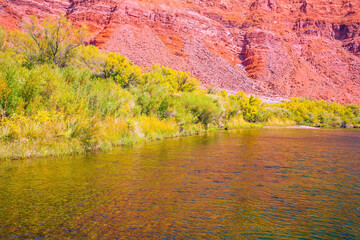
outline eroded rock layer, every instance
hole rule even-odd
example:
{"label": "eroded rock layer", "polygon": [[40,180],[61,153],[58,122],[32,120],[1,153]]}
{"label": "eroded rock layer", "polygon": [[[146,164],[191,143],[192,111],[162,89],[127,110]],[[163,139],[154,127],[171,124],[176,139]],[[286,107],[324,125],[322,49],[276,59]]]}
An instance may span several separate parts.
{"label": "eroded rock layer", "polygon": [[126,56],[135,63],[144,66],[155,64],[161,64],[178,70],[189,71],[206,85],[213,85],[219,88],[235,91],[239,90],[260,95],[288,97],[295,96],[307,97],[345,103],[360,103],[360,0],[177,0],[49,0],[45,1],[35,0],[0,0],[0,21],[6,28],[16,28],[20,20],[32,14],[42,17],[49,15],[56,16],[62,13],[74,22],[87,24],[92,34],[90,42],[105,50],[118,52]]}

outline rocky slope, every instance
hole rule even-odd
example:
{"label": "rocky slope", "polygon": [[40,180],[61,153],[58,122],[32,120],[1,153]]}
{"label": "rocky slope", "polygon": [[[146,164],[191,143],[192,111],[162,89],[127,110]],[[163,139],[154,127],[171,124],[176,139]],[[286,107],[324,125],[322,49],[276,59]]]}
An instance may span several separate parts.
{"label": "rocky slope", "polygon": [[183,0],[0,0],[0,23],[8,28],[15,28],[21,19],[33,14],[43,17],[50,15],[54,16],[64,13],[75,23],[87,23],[92,34],[90,42],[105,50],[118,52],[126,56],[138,65],[147,66],[155,63],[190,72],[202,81],[204,85],[213,85],[219,88],[235,91],[239,90],[260,95],[288,97],[293,96],[307,97],[345,103],[360,103],[360,0]]}

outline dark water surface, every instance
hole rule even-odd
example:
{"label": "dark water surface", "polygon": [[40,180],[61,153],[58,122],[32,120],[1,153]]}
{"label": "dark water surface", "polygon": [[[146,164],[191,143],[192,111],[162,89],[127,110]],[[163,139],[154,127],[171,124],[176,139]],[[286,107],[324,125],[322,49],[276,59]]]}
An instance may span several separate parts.
{"label": "dark water surface", "polygon": [[195,239],[360,239],[360,131],[349,130],[257,129],[206,134],[202,136],[171,139],[139,145],[105,154],[0,162],[0,239]]}

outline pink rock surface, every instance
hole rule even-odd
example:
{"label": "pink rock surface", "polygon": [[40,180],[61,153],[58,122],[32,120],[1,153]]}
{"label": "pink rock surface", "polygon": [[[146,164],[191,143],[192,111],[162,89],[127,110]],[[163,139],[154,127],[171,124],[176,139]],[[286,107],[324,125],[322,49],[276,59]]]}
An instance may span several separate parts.
{"label": "pink rock surface", "polygon": [[277,96],[286,98],[295,96],[347,103],[360,103],[360,0],[276,0],[122,0],[50,0],[46,1],[34,0],[0,0],[0,22],[7,28],[17,28],[20,20],[34,14],[41,18],[49,15],[55,17],[63,13],[76,24],[84,23],[88,25],[91,32],[91,42],[106,51],[113,51],[121,53],[137,64],[144,66],[155,64],[165,65],[178,70],[189,71],[205,85],[211,85],[231,91],[240,91],[271,97]]}

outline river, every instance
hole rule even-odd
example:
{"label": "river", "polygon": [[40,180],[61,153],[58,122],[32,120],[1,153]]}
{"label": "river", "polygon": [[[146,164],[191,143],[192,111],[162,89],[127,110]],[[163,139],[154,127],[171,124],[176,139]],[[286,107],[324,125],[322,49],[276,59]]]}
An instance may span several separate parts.
{"label": "river", "polygon": [[0,162],[0,239],[360,239],[360,131],[350,130],[274,129],[244,129],[224,132],[210,133],[198,136],[168,139],[126,147],[106,153]]}

